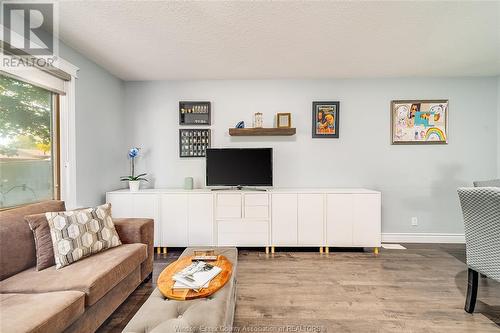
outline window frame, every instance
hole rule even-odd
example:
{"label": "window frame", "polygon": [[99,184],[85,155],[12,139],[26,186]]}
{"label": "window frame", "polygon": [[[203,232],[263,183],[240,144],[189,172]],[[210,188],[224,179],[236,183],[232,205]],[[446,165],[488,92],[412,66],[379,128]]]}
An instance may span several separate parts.
{"label": "window frame", "polygon": [[[61,96],[59,93],[49,90],[52,95],[52,116],[51,114],[52,122],[51,153],[53,181],[53,198],[48,200],[61,200],[61,142]],[[12,206],[4,207],[0,207],[0,211],[4,211],[12,209],[19,208],[42,202],[47,200],[36,201]],[[10,75],[4,72],[0,72],[0,75],[6,76],[16,80],[24,82],[42,89],[47,89],[17,76]]]}
{"label": "window frame", "polygon": [[53,193],[54,200],[61,200],[61,167],[61,155],[60,116],[60,95],[53,92],[53,121],[54,127],[53,132],[52,145],[50,145],[56,149],[53,152],[53,187],[54,195]]}

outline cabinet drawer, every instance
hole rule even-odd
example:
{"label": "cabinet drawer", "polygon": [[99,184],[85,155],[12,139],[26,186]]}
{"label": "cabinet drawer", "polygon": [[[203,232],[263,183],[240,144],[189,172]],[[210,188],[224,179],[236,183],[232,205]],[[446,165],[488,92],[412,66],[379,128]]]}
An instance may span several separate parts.
{"label": "cabinet drawer", "polygon": [[216,209],[216,214],[217,218],[241,218],[241,206],[222,206],[218,205]]}
{"label": "cabinet drawer", "polygon": [[261,233],[248,234],[234,233],[220,233],[218,237],[218,246],[268,246],[268,238],[267,234]]}
{"label": "cabinet drawer", "polygon": [[236,206],[240,207],[241,205],[241,195],[239,194],[219,194],[217,197],[217,206]]}
{"label": "cabinet drawer", "polygon": [[235,221],[218,221],[218,246],[268,246],[268,223],[265,221],[253,221],[249,222]]}
{"label": "cabinet drawer", "polygon": [[230,220],[225,221],[218,221],[218,229],[219,233],[242,233],[246,234],[261,233],[266,233],[267,235],[268,229],[268,221],[252,221]]}
{"label": "cabinet drawer", "polygon": [[266,194],[245,194],[245,206],[267,206],[268,204],[268,195]]}
{"label": "cabinet drawer", "polygon": [[268,218],[268,206],[245,206],[245,218]]}

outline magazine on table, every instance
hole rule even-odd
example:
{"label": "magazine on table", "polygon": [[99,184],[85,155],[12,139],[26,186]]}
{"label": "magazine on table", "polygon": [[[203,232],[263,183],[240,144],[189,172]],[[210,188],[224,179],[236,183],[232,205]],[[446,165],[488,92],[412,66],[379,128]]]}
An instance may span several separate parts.
{"label": "magazine on table", "polygon": [[219,274],[222,270],[221,268],[207,263],[202,261],[194,261],[192,264],[185,268],[181,271],[177,273],[172,277],[175,282],[173,289],[187,288],[197,290],[208,287],[210,281]]}

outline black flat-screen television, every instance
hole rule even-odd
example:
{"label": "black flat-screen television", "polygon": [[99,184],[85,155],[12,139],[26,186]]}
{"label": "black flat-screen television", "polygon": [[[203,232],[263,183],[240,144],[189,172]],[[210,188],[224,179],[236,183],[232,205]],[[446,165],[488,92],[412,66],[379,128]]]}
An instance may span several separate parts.
{"label": "black flat-screen television", "polygon": [[222,148],[218,149],[214,148],[210,148],[206,150],[206,186],[272,186],[273,182],[272,173],[273,175],[272,160],[272,148]]}

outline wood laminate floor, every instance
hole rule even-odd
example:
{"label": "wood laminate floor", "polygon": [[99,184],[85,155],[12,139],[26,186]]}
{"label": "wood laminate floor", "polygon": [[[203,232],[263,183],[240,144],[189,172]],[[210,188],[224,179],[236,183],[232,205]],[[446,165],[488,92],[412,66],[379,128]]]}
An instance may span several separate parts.
{"label": "wood laminate floor", "polygon": [[[376,256],[369,252],[337,251],[321,255],[317,252],[278,251],[274,255],[255,250],[239,250],[237,302],[234,325],[241,332],[451,332],[500,332],[500,283],[481,278],[475,314],[469,315],[463,309],[467,282],[464,245],[406,244],[407,250],[381,250],[380,255]],[[101,327],[99,332],[120,332],[153,290],[157,277],[164,267],[177,258],[181,250],[160,255],[155,259],[153,280],[142,284],[115,312]]]}

